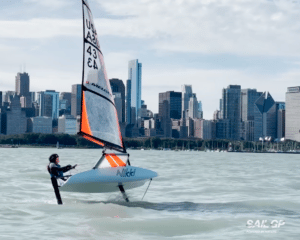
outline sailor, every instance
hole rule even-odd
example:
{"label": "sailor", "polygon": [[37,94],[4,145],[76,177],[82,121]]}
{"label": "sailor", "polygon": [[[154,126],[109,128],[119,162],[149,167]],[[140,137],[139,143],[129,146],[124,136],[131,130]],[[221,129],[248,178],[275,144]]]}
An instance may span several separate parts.
{"label": "sailor", "polygon": [[62,204],[62,202],[60,194],[58,187],[57,178],[59,178],[65,180],[67,179],[65,177],[64,179],[63,173],[75,168],[78,165],[74,165],[73,167],[70,165],[64,166],[66,167],[61,167],[59,164],[59,156],[56,154],[52,154],[49,158],[50,163],[49,164],[47,168],[49,173],[51,177],[52,187],[53,185],[54,190],[57,200],[58,204]]}

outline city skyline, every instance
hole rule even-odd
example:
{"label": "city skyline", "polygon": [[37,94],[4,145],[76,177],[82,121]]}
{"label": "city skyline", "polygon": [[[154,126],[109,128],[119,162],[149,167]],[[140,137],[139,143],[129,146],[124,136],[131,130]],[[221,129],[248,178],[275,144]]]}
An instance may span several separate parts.
{"label": "city skyline", "polygon": [[[147,106],[142,103],[139,119],[135,124],[128,117],[124,125],[122,121],[122,113],[125,109],[120,96],[125,93],[125,87],[121,79],[110,79],[117,108],[123,136],[130,137],[155,136],[181,138],[209,138],[256,141],[265,138],[269,140],[280,139],[285,136],[285,131],[290,134],[289,139],[299,139],[298,124],[299,112],[290,108],[287,112],[289,117],[285,120],[285,102],[275,102],[270,93],[257,92],[256,89],[241,89],[241,85],[230,85],[222,90],[222,97],[220,101],[220,109],[214,112],[214,120],[206,120],[202,119],[203,114],[199,108],[199,103],[191,85],[182,85],[182,92],[171,91],[159,93],[159,114],[147,110]],[[78,132],[76,122],[80,113],[77,112],[81,86],[80,84],[72,85],[72,93],[58,92],[51,90],[37,92],[37,102],[27,103],[32,106],[27,109],[24,103],[25,96],[29,96],[28,101],[35,99],[35,92],[29,92],[30,86],[30,76],[26,72],[17,74],[15,84],[16,92],[10,91],[4,92],[0,116],[1,134],[15,134],[41,130],[47,132],[50,127],[46,125],[51,123],[53,132],[64,131],[71,133]],[[296,108],[299,91],[299,87],[289,87],[286,96],[287,102]],[[127,86],[127,95],[132,96],[131,88]],[[295,99],[288,98],[290,94],[294,95]],[[51,122],[41,117],[52,118]],[[14,129],[13,125],[18,125],[20,129]],[[132,113],[132,107],[126,110]],[[70,109],[67,108],[69,98]],[[25,124],[27,118],[27,127],[23,128]],[[22,96],[22,88],[29,91],[24,91]],[[285,126],[287,120],[291,123]],[[127,83],[132,81],[127,79]]]}
{"label": "city skyline", "polygon": [[[134,0],[123,2],[116,0],[108,1],[90,0],[101,47],[104,55],[108,77],[121,79],[126,82],[128,74],[128,60],[137,59],[143,63],[143,71],[142,98],[153,112],[158,112],[158,93],[168,91],[180,91],[181,85],[192,85],[198,99],[202,101],[205,119],[211,119],[214,111],[218,109],[220,96],[223,88],[231,84],[241,85],[244,89],[255,88],[261,92],[270,91],[275,101],[284,101],[286,88],[293,86],[298,86],[300,58],[300,47],[298,43],[300,23],[294,20],[299,18],[299,1],[273,1],[259,0],[255,2],[230,0],[221,2],[211,1],[200,2],[186,1],[155,1],[141,2]],[[16,72],[20,71],[20,66],[24,65],[31,78],[31,91],[42,91],[48,89],[55,89],[60,92],[70,91],[70,85],[81,83],[82,53],[82,36],[81,1],[59,0],[14,0],[0,3],[1,8],[0,27],[0,85],[2,91],[14,90],[14,81]]]}

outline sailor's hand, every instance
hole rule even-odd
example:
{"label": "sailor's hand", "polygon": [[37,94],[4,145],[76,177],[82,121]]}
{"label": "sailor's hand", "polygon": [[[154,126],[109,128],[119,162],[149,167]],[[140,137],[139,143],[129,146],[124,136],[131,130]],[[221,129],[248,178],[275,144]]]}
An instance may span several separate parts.
{"label": "sailor's hand", "polygon": [[71,165],[67,165],[67,169],[69,170],[73,168],[72,167]]}

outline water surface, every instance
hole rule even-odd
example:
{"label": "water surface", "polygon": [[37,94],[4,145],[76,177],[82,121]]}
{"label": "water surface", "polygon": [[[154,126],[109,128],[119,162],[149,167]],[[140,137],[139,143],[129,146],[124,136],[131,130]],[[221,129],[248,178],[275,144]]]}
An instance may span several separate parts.
{"label": "water surface", "polygon": [[[148,185],[127,192],[131,201],[127,203],[123,200],[120,193],[96,194],[88,194],[61,192],[64,205],[58,207],[47,170],[48,158],[53,152],[60,155],[61,165],[78,164],[78,172],[91,169],[100,157],[101,149],[73,149],[29,148],[6,149],[0,148],[1,163],[0,178],[0,239],[144,239],[297,239],[299,234],[300,198],[299,155],[287,154],[263,154],[168,151],[130,151],[130,159],[133,166],[147,168],[157,172],[160,176],[154,179],[143,201],[141,199]],[[250,220],[254,223],[247,226]]]}

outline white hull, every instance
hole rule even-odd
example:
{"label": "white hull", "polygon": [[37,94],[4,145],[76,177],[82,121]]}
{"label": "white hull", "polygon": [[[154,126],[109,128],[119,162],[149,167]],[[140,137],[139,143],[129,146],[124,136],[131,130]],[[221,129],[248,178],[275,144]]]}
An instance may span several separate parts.
{"label": "white hull", "polygon": [[122,185],[125,190],[134,188],[142,186],[146,181],[157,176],[157,173],[146,169],[135,167],[129,166],[124,167],[106,168],[93,169],[85,172],[79,173],[69,178],[65,184],[60,187],[60,191],[76,192],[89,193],[100,193],[120,191],[119,186]]}

